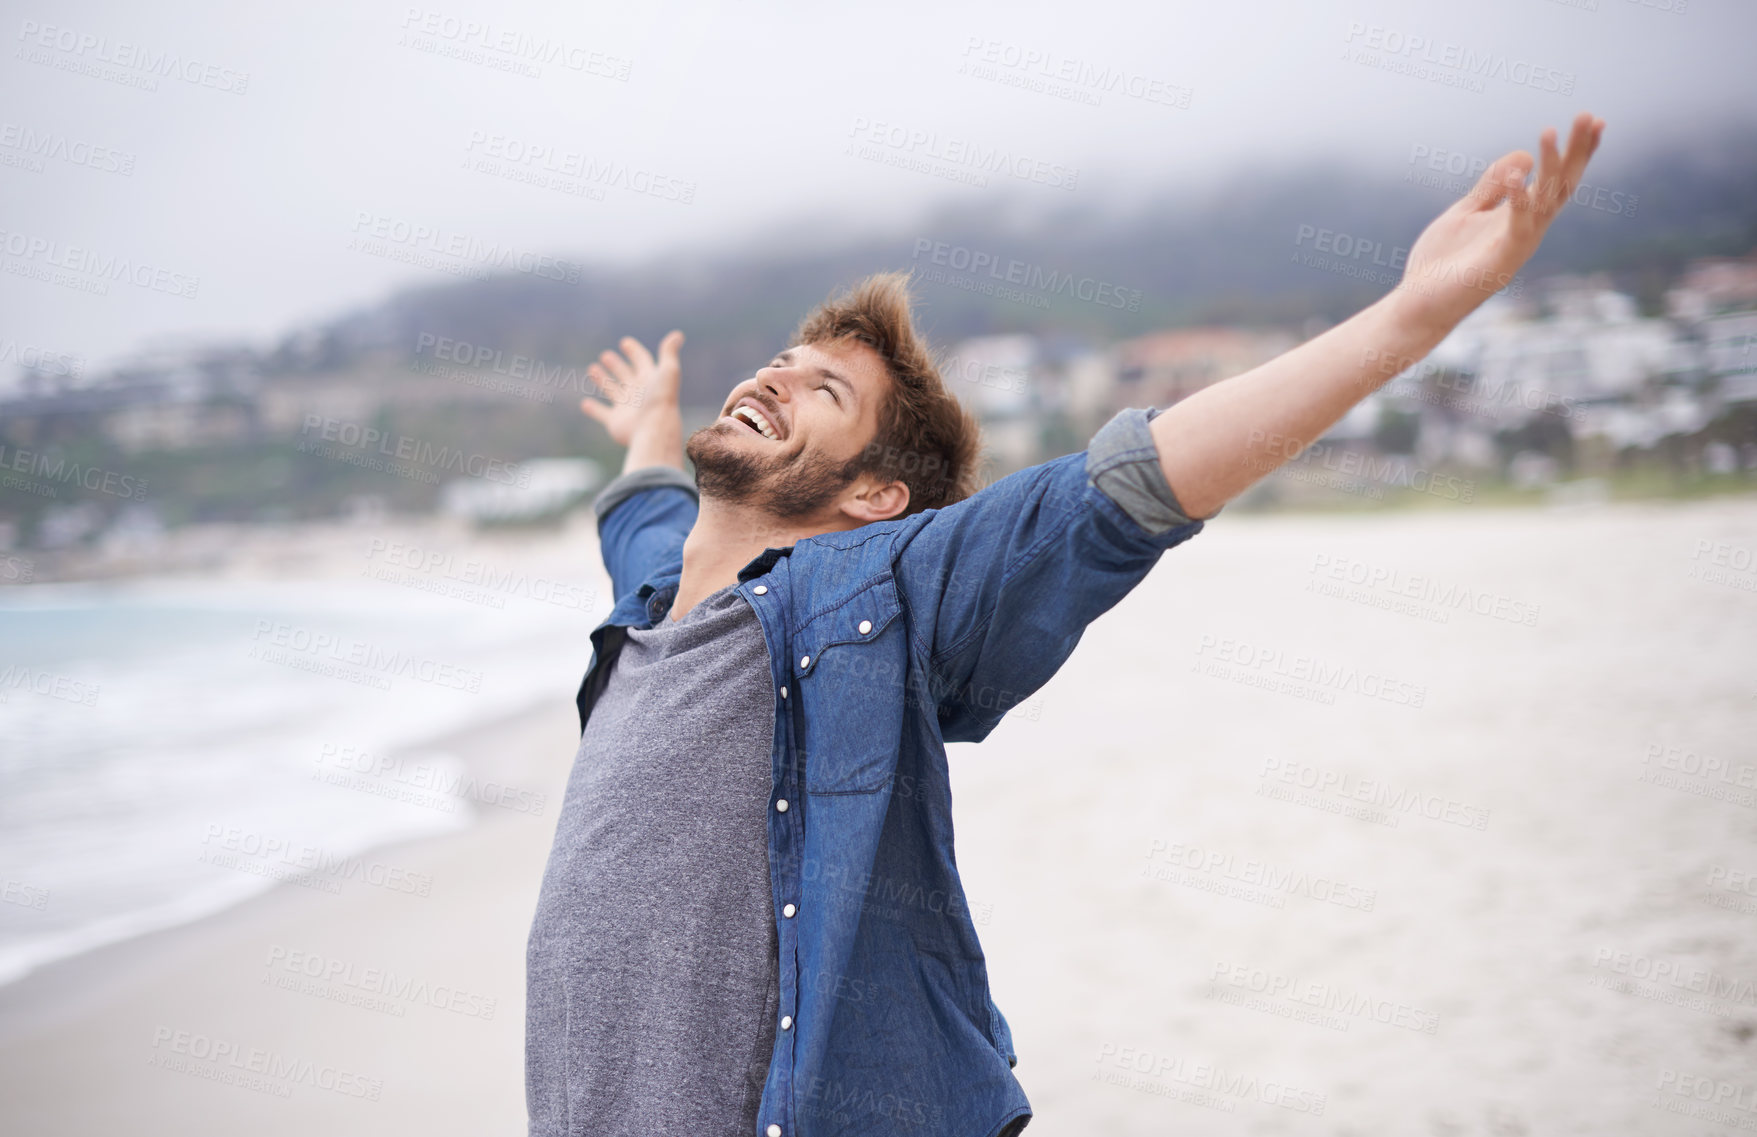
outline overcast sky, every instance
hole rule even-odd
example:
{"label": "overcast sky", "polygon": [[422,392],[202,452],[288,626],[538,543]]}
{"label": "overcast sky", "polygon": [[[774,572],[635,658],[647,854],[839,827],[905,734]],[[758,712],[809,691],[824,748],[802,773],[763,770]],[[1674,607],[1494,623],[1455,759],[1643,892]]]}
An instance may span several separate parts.
{"label": "overcast sky", "polygon": [[269,7],[226,0],[6,1],[0,101],[0,367],[31,350],[80,356],[90,369],[156,341],[188,337],[261,341],[412,284],[440,282],[496,261],[536,275],[569,271],[545,258],[618,261],[787,233],[807,221],[852,232],[893,227],[938,201],[1108,204],[1199,185],[1236,169],[1329,155],[1398,177],[1418,146],[1487,160],[1588,109],[1609,122],[1601,159],[1757,103],[1752,0],[1499,0],[1402,2],[1271,0],[957,4],[707,3],[550,4],[533,0],[311,0]]}

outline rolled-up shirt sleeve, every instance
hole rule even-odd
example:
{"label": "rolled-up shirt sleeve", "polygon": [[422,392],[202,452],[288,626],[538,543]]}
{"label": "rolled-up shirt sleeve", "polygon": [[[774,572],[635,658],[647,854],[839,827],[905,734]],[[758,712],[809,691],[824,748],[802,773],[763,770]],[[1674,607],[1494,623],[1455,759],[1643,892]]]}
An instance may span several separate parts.
{"label": "rolled-up shirt sleeve", "polygon": [[670,466],[657,465],[642,467],[617,476],[598,493],[593,502],[594,515],[601,526],[606,515],[619,504],[634,494],[649,489],[669,486],[684,490],[694,499],[699,500],[699,494],[693,478],[687,472]]}
{"label": "rolled-up shirt sleeve", "polygon": [[671,466],[653,466],[633,470],[612,480],[594,499],[601,556],[612,580],[613,596],[618,599],[639,586],[656,567],[674,555],[688,535],[698,514],[699,494],[691,476]]}
{"label": "rolled-up shirt sleeve", "polygon": [[1088,450],[1011,473],[958,503],[910,517],[895,532],[894,573],[910,616],[909,628],[926,663],[945,741],[981,741],[1006,713],[1050,678],[1076,646],[1086,626],[1116,604],[1146,576],[1164,552],[1202,531],[1204,521],[1187,518],[1163,477],[1146,410],[1121,411],[1095,435]]}
{"label": "rolled-up shirt sleeve", "polygon": [[1133,408],[1120,411],[1093,436],[1087,449],[1087,473],[1091,482],[1149,534],[1157,535],[1196,520],[1187,514],[1166,480],[1155,441],[1148,425],[1164,408],[1145,409]]}

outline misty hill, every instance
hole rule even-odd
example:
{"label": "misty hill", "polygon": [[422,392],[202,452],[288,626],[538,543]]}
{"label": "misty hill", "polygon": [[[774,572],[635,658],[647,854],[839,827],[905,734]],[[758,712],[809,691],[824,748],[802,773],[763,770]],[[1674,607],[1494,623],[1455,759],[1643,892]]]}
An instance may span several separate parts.
{"label": "misty hill", "polygon": [[[1280,326],[1303,334],[1354,312],[1386,291],[1397,274],[1389,263],[1473,178],[1416,162],[1373,177],[1340,166],[1266,167],[1241,172],[1202,192],[1172,186],[1150,206],[1129,210],[1085,200],[1050,212],[996,193],[979,204],[944,208],[899,232],[858,239],[806,222],[717,250],[656,260],[636,269],[587,268],[575,285],[515,275],[411,289],[285,339],[265,356],[234,346],[119,373],[90,388],[53,393],[0,414],[0,442],[85,468],[120,471],[151,488],[151,524],[334,516],[363,501],[418,514],[439,507],[438,485],[300,450],[312,415],[337,416],[390,436],[513,462],[557,456],[589,457],[614,471],[623,455],[575,406],[574,388],[522,392],[491,371],[425,367],[440,336],[582,376],[584,365],[626,333],[650,345],[672,326],[685,328],[685,409],[713,406],[783,345],[803,314],[835,289],[879,269],[913,270],[924,324],[942,351],[973,335],[1020,331],[1101,345],[1150,330],[1203,323]],[[1757,247],[1757,127],[1725,130],[1593,167],[1586,198],[1559,218],[1525,277],[1604,270],[1652,312],[1685,260],[1704,255],[1740,255]],[[138,504],[99,492],[71,505],[27,487],[0,487],[0,534],[39,544],[100,532]],[[1064,424],[1045,422],[1039,446],[1048,457],[1084,442]],[[1366,255],[1319,254],[1317,266],[1295,259],[1315,251],[1320,229],[1347,236],[1332,249],[1366,249]],[[199,406],[181,397],[177,384],[212,371]],[[972,290],[1007,282],[1012,295]]]}
{"label": "misty hill", "polygon": [[[633,271],[588,268],[576,286],[518,275],[413,289],[284,345],[270,372],[345,370],[364,356],[413,355],[420,334],[445,336],[558,364],[583,363],[627,333],[650,344],[674,325],[687,330],[685,402],[715,401],[783,344],[801,316],[833,289],[881,268],[916,270],[922,319],[941,348],[969,335],[1011,331],[1072,334],[1103,342],[1158,328],[1209,322],[1301,326],[1307,319],[1340,320],[1386,291],[1389,285],[1294,261],[1321,228],[1377,245],[1377,251],[1328,262],[1383,266],[1474,179],[1414,160],[1396,176],[1369,177],[1343,167],[1263,168],[1241,172],[1205,195],[1171,195],[1160,205],[1124,214],[1080,203],[1052,212],[1024,212],[1010,202],[948,207],[889,237],[846,242],[832,232],[775,232],[737,248],[658,262]],[[1742,254],[1757,246],[1757,127],[1729,127],[1589,170],[1586,204],[1570,205],[1524,275],[1608,270],[1653,313],[1665,281],[1691,256]],[[1004,283],[1005,270],[955,273],[954,266],[978,257],[1024,265],[1023,299],[996,299],[935,279],[949,274]],[[1101,302],[1076,297],[1074,283]]]}

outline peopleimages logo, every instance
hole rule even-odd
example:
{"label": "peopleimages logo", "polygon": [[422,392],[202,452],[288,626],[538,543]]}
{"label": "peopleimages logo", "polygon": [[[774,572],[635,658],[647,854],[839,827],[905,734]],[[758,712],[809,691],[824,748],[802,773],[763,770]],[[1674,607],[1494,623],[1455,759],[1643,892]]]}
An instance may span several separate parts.
{"label": "peopleimages logo", "polygon": [[1015,258],[1002,259],[999,255],[925,237],[915,239],[912,259],[918,263],[925,259],[931,264],[975,275],[986,275],[989,279],[1051,295],[1063,295],[1102,306],[1135,312],[1140,311],[1142,290],[1123,287],[1087,276],[1079,276]]}
{"label": "peopleimages logo", "polygon": [[596,600],[596,591],[565,579],[531,574],[515,567],[500,567],[481,560],[459,558],[448,551],[372,537],[365,559],[371,563],[362,571],[364,576],[502,608],[508,595],[587,613]]}
{"label": "peopleimages logo", "polygon": [[[1323,1114],[1327,1100],[1325,1093],[1298,1088],[1270,1079],[1200,1060],[1104,1041],[1095,1062],[1101,1066],[1114,1066],[1124,1073],[1123,1081],[1109,1071],[1094,1071],[1094,1079],[1154,1093],[1231,1113],[1235,1112],[1232,1099],[1250,1100],[1300,1113]],[[1175,1093],[1171,1082],[1187,1087],[1184,1093]],[[1126,1076],[1139,1075],[1139,1083]]]}
{"label": "peopleimages logo", "polygon": [[399,800],[415,800],[417,804],[454,806],[457,798],[521,813],[542,814],[548,793],[516,787],[449,766],[398,755],[373,752],[328,741],[322,745],[313,775],[319,780],[367,792],[380,792],[386,789],[412,791]]}
{"label": "peopleimages logo", "polygon": [[149,1065],[212,1080],[237,1084],[286,1096],[294,1084],[376,1102],[382,1098],[384,1080],[330,1064],[257,1046],[222,1036],[160,1026],[153,1033],[153,1050],[148,1056]]}
{"label": "peopleimages logo", "polygon": [[[107,293],[108,283],[124,283],[182,298],[195,299],[201,278],[125,257],[26,233],[0,230],[0,248],[7,257],[17,258],[20,268],[7,270],[17,274],[49,279],[42,273],[55,268],[71,276],[66,279],[54,278],[53,283],[82,282],[86,291]],[[31,272],[32,267],[44,272]]]}
{"label": "peopleimages logo", "polygon": [[373,680],[371,684],[387,690],[390,678],[403,677],[478,694],[484,677],[482,671],[415,654],[402,648],[391,648],[331,632],[257,618],[248,658],[288,665],[301,670],[330,671],[351,681]]}
{"label": "peopleimages logo", "polygon": [[536,277],[574,285],[581,279],[581,265],[564,259],[517,249],[460,232],[364,210],[356,211],[349,248],[374,255],[389,255],[388,250],[399,249],[421,263],[438,268],[430,261],[435,257],[479,270],[515,271]]}
{"label": "peopleimages logo", "polygon": [[83,465],[60,454],[50,455],[40,451],[9,446],[0,442],[0,472],[15,472],[28,477],[66,486],[72,486],[129,500],[144,498],[147,482],[143,479],[94,466]]}
{"label": "peopleimages logo", "polygon": [[158,78],[173,79],[227,93],[245,94],[250,74],[124,41],[23,19],[17,38],[23,45],[17,57],[33,62],[96,77],[124,81],[128,85],[156,91]]}
{"label": "peopleimages logo", "polygon": [[1339,880],[1334,876],[1286,867],[1252,857],[1241,857],[1234,853],[1187,843],[1155,838],[1151,842],[1143,875],[1176,880],[1176,875],[1162,872],[1165,867],[1219,877],[1271,893],[1283,893],[1368,912],[1374,909],[1379,891]]}
{"label": "peopleimages logo", "polygon": [[613,187],[686,205],[693,202],[698,183],[628,163],[596,157],[578,150],[480,130],[472,131],[465,147],[469,169],[597,200],[604,200],[603,187]]}
{"label": "peopleimages logo", "polygon": [[[1351,46],[1344,54],[1343,60],[1376,65],[1377,58],[1361,54],[1362,47],[1411,68],[1438,68],[1457,74],[1446,78],[1468,78],[1477,85],[1473,89],[1480,92],[1482,79],[1496,79],[1535,90],[1566,95],[1573,93],[1576,76],[1571,72],[1564,72],[1496,52],[1479,51],[1461,44],[1440,41],[1394,28],[1354,21],[1350,23],[1344,42]],[[1418,77],[1435,77],[1418,70],[1411,70]]]}
{"label": "peopleimages logo", "polygon": [[417,337],[415,354],[449,362],[477,371],[485,370],[499,376],[533,383],[541,387],[555,387],[583,395],[595,395],[613,403],[622,402],[638,407],[644,401],[644,392],[637,391],[615,398],[592,380],[586,366],[552,363],[533,357],[482,344],[421,332]]}
{"label": "peopleimages logo", "polygon": [[52,377],[80,378],[84,372],[86,360],[83,356],[50,350],[31,344],[22,344],[16,339],[0,339],[0,364],[12,364],[41,376]]}
{"label": "peopleimages logo", "polygon": [[1265,996],[1270,1000],[1312,1007],[1336,1016],[1339,1024],[1334,1028],[1347,1031],[1351,1017],[1431,1035],[1437,1033],[1439,1013],[1416,1006],[1329,983],[1317,982],[1253,966],[1217,960],[1209,980],[1212,988],[1228,987]]}
{"label": "peopleimages logo", "polygon": [[[1493,159],[1420,143],[1411,146],[1408,162],[1412,169],[1406,171],[1402,180],[1411,184],[1447,190],[1461,196],[1474,190],[1478,179],[1490,166]],[[1639,202],[1638,194],[1583,182],[1577,184],[1569,199],[1571,203],[1581,207],[1620,216],[1634,216]]]}
{"label": "peopleimages logo", "polygon": [[348,996],[377,996],[377,1000],[361,1000],[361,1005],[403,1018],[405,1005],[423,1005],[469,1018],[493,1019],[499,1000],[452,985],[435,983],[385,967],[359,966],[353,961],[277,944],[271,945],[264,967],[271,972],[281,971],[286,979],[313,981],[311,986],[273,981],[265,977],[265,982],[299,993],[353,1002]]}
{"label": "peopleimages logo", "polygon": [[425,476],[417,480],[431,481],[437,470],[525,488],[530,485],[530,470],[515,463],[404,435],[393,435],[369,425],[308,413],[301,428],[300,452],[315,452],[327,457],[332,455],[311,447],[318,442],[335,443],[350,450],[375,450],[378,455],[414,465],[408,468]]}
{"label": "peopleimages logo", "polygon": [[997,174],[1069,191],[1076,189],[1079,169],[993,145],[859,116],[854,120],[845,154],[986,187],[988,174]]}
{"label": "peopleimages logo", "polygon": [[1254,429],[1249,432],[1248,446],[1263,449],[1261,454],[1247,455],[1240,463],[1267,473],[1288,465],[1287,470],[1299,465],[1315,465],[1348,476],[1358,476],[1377,486],[1392,486],[1468,504],[1474,501],[1476,482],[1427,470],[1396,456],[1379,457],[1353,449],[1325,443],[1310,443],[1277,433]]}
{"label": "peopleimages logo", "polygon": [[[136,161],[136,155],[50,131],[39,131],[29,126],[9,121],[0,123],[0,150],[12,150],[34,172],[41,172],[45,158],[102,172],[131,175]],[[7,162],[16,166],[20,162]]]}
{"label": "peopleimages logo", "polygon": [[[1377,592],[1391,599],[1418,601],[1429,606],[1439,618],[1434,622],[1447,623],[1452,612],[1460,611],[1526,626],[1536,626],[1540,607],[1492,591],[1443,581],[1426,574],[1409,572],[1401,568],[1320,553],[1315,555],[1309,570],[1307,590],[1370,603],[1370,595]],[[1326,582],[1355,586],[1356,591],[1325,587]]]}
{"label": "peopleimages logo", "polygon": [[[1424,295],[1432,294],[1432,289],[1422,286],[1431,281],[1454,281],[1474,290],[1493,293],[1505,290],[1510,298],[1523,296],[1524,282],[1515,275],[1444,259],[1409,261],[1410,247],[1394,246],[1387,252],[1383,242],[1302,222],[1296,230],[1294,262],[1336,270],[1339,265],[1351,269],[1344,275],[1360,275],[1367,279],[1393,283]],[[1331,266],[1307,253],[1302,254],[1309,240],[1314,251],[1335,258],[1336,264]]]}
{"label": "peopleimages logo", "polygon": [[95,705],[101,690],[99,685],[74,678],[68,675],[31,668],[15,663],[8,663],[0,672],[0,702],[4,702],[9,693],[20,690],[28,690],[38,695],[86,706]]}
{"label": "peopleimages logo", "polygon": [[632,60],[552,36],[486,23],[410,5],[403,16],[401,45],[434,54],[448,55],[463,61],[486,64],[532,77],[541,75],[538,65],[551,64],[579,73],[626,82],[630,78]]}
{"label": "peopleimages logo", "polygon": [[959,73],[1094,106],[1101,105],[1104,93],[1119,93],[1142,101],[1183,109],[1189,109],[1193,89],[1116,66],[1099,64],[1047,50],[972,35],[967,41]]}

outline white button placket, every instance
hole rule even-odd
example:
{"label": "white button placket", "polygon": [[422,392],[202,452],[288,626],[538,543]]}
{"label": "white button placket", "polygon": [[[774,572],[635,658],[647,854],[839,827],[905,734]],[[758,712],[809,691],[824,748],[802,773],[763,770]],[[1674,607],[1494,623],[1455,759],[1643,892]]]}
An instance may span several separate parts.
{"label": "white button placket", "polygon": [[[769,1123],[764,1130],[766,1137],[782,1137],[783,1129],[779,1123]],[[774,804],[774,809],[777,814],[787,814],[790,808],[790,804],[787,798],[777,798]],[[751,587],[751,592],[757,596],[764,596],[769,593],[768,585],[758,584]],[[793,1024],[793,1016],[783,1015],[780,1021],[780,1030],[789,1031]],[[794,904],[788,903],[782,909],[783,916],[791,918],[797,910]],[[782,684],[779,688],[779,696],[784,703],[789,697],[789,687]],[[800,662],[803,669],[809,662],[809,656]],[[793,956],[797,958],[797,946],[795,942]],[[784,957],[780,962],[784,965],[788,962]]]}

